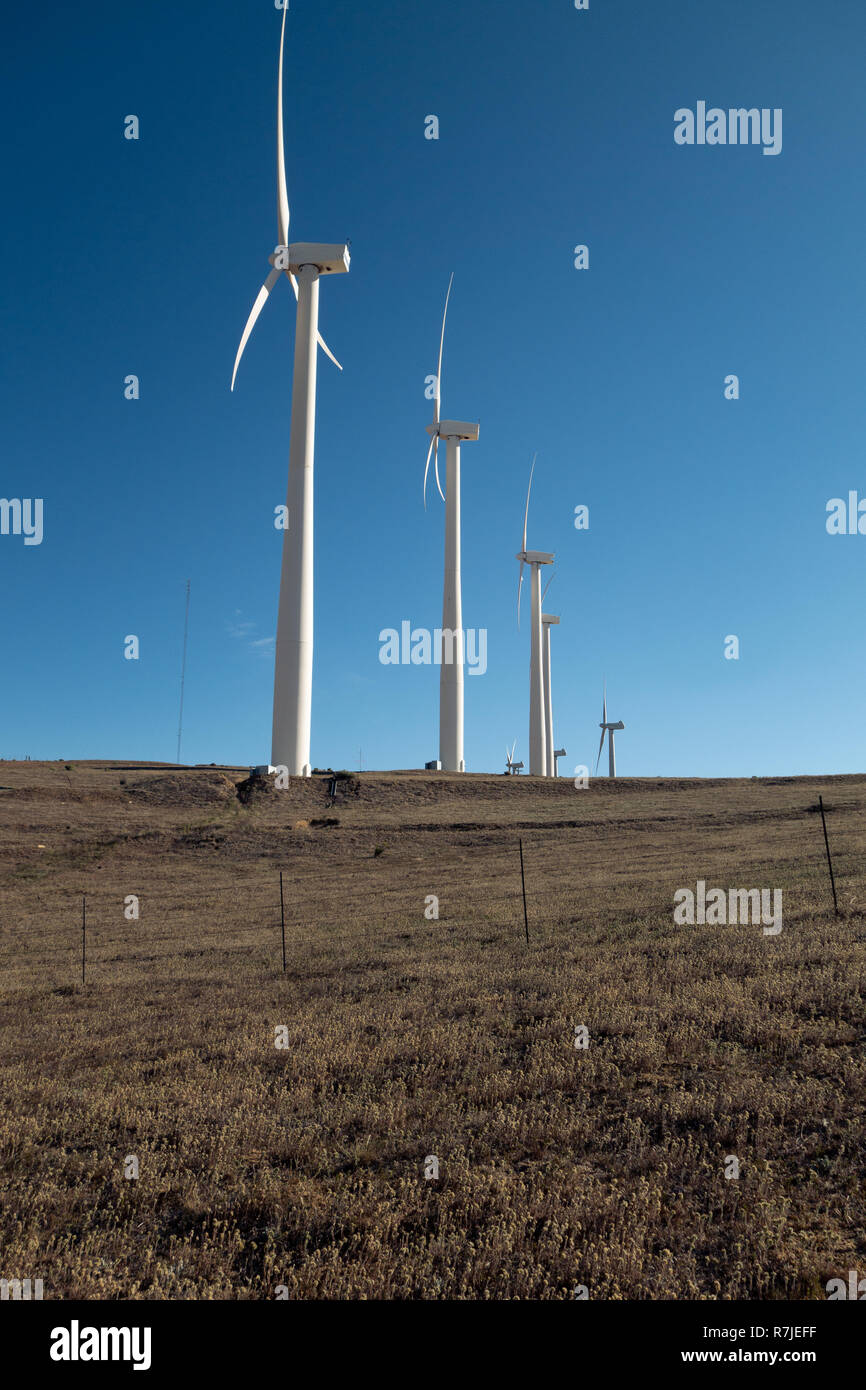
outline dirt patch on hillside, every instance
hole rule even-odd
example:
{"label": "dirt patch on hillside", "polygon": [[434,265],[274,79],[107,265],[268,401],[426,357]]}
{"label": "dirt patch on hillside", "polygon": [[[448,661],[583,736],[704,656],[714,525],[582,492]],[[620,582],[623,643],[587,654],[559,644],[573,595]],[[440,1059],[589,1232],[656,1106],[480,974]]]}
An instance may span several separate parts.
{"label": "dirt patch on hillside", "polygon": [[173,774],[151,778],[126,786],[126,793],[129,797],[149,805],[169,806],[204,806],[223,805],[236,795],[235,783],[223,773],[201,773]]}

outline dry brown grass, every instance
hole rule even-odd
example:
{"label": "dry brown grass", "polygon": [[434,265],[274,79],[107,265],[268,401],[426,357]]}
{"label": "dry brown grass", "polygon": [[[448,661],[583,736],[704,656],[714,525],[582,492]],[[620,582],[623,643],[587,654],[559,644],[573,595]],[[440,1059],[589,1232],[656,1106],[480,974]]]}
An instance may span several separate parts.
{"label": "dry brown grass", "polygon": [[[824,1298],[824,1282],[866,1261],[863,1148],[866,778],[599,782],[586,791],[525,778],[362,774],[328,807],[327,778],[240,803],[241,769],[185,772],[139,766],[0,763],[0,960],[3,984],[2,1041],[0,1277],[44,1277],[46,1297],[272,1298],[281,1283],[293,1298],[565,1298],[581,1283],[593,1298]],[[782,887],[786,914],[781,936],[764,938],[759,927],[674,927],[673,891],[700,878],[717,887]],[[816,802],[823,790],[837,862],[842,916],[832,916]],[[517,835],[525,851],[532,943],[523,940]],[[88,892],[88,982],[79,985],[80,894]],[[278,868],[286,883],[288,972],[280,974]],[[123,899],[140,895],[140,921],[124,920]],[[425,895],[440,897],[440,921],[424,920]],[[124,1155],[140,1158],[140,1180],[123,1179]],[[426,1154],[440,1158],[440,1180],[424,1181]],[[590,1049],[574,1050],[574,1025],[590,1028]],[[727,1154],[742,1161],[740,1179],[725,1180]],[[289,1050],[274,1048],[276,1025],[288,1026]]]}

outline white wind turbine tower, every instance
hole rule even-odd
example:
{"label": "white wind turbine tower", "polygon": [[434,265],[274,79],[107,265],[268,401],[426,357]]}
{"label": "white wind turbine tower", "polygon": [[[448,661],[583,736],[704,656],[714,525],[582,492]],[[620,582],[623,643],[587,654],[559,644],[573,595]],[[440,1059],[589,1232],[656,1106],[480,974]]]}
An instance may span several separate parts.
{"label": "white wind turbine tower", "polygon": [[273,267],[255,301],[240,342],[232,376],[232,389],[245,346],[264,304],[283,272],[291,283],[297,302],[287,500],[288,524],[284,532],[276,642],[271,762],[288,768],[289,775],[309,776],[313,646],[313,488],[317,343],[339,368],[339,364],[318,332],[319,275],[349,271],[350,256],[347,244],[287,243],[290,215],[286,179],[283,132],[283,65],[287,4],[283,10],[278,73],[277,125],[277,200],[279,245],[268,259]]}
{"label": "white wind turbine tower", "polygon": [[[557,776],[556,756],[553,733],[550,632],[551,626],[560,624],[560,617],[542,613],[543,637],[543,679],[545,714],[545,739],[546,775],[553,777]],[[542,595],[542,603],[553,579],[552,575]]]}
{"label": "white wind turbine tower", "polygon": [[607,720],[606,707],[606,685],[603,694],[603,719],[600,725],[602,731],[596,766],[597,771],[606,731],[608,735],[609,751],[609,777],[616,778],[614,731],[623,730],[625,726],[622,721],[614,723]]}
{"label": "white wind turbine tower", "polygon": [[[431,437],[424,474],[423,496],[426,509],[426,486],[432,455],[437,487],[446,505],[442,638],[440,674],[440,738],[439,757],[443,770],[464,772],[464,636],[462,624],[460,480],[460,446],[462,442],[478,441],[479,425],[440,418],[442,363],[446,316],[453,278],[452,272],[446,297],[441,330],[434,399],[434,421],[426,428]],[[446,442],[446,490],[443,496],[438,470],[438,445],[440,437]]]}
{"label": "white wind turbine tower", "polygon": [[530,775],[547,776],[547,750],[543,669],[543,649],[540,568],[554,561],[554,554],[527,550],[528,511],[535,460],[534,456],[531,469],[525,509],[522,548],[516,557],[520,563],[518,593],[518,628],[520,620],[520,605],[524,563],[531,566],[531,632],[529,741],[530,745]]}

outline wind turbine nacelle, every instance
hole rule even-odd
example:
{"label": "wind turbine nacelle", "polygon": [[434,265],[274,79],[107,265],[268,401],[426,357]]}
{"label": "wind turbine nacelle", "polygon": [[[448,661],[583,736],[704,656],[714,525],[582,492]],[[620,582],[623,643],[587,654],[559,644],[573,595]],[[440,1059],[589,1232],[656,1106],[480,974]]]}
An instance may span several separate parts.
{"label": "wind turbine nacelle", "polygon": [[562,748],[554,750],[554,757],[558,758],[567,756],[567,751],[565,748]]}
{"label": "wind turbine nacelle", "polygon": [[552,564],[555,558],[554,553],[549,553],[534,551],[524,551],[517,554],[515,558],[523,561],[528,564]]}
{"label": "wind turbine nacelle", "polygon": [[428,432],[438,433],[442,439],[455,438],[461,441],[477,441],[479,437],[479,424],[450,420],[439,420],[438,431],[434,428],[432,432],[428,426]]}
{"label": "wind turbine nacelle", "polygon": [[609,723],[599,726],[606,729],[619,731],[624,729],[624,723],[620,721],[615,723]]}
{"label": "wind turbine nacelle", "polygon": [[[279,267],[295,274],[305,265],[314,265],[320,274],[348,272],[350,265],[350,256],[347,244],[296,243],[280,250],[288,253],[288,264]],[[275,263],[276,253],[268,258],[271,264]]]}
{"label": "wind turbine nacelle", "polygon": [[549,625],[560,625],[560,617],[542,613],[542,622]]}

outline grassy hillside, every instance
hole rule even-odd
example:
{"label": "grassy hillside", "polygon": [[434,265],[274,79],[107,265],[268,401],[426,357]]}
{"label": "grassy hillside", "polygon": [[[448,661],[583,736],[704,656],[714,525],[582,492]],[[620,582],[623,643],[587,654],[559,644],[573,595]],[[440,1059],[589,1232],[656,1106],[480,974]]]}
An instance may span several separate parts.
{"label": "grassy hillside", "polygon": [[[280,1285],[294,1298],[571,1298],[584,1285],[590,1298],[823,1298],[825,1281],[866,1262],[866,1163],[863,1159],[866,777],[727,781],[618,780],[577,791],[569,780],[366,772],[343,783],[332,806],[325,777],[265,795],[245,786],[245,769],[179,770],[148,765],[0,763],[0,1277],[43,1277],[46,1297],[273,1298]],[[766,937],[759,926],[674,926],[673,893],[701,879],[710,887],[782,888],[784,930]],[[841,910],[833,916],[817,797],[824,793]],[[279,869],[285,877],[287,972],[281,973]],[[524,846],[530,941],[525,941],[517,838]],[[87,893],[87,982],[81,985],[81,895]],[[438,1157],[439,1179],[424,1179],[426,1156]],[[137,1156],[140,1177],[124,1178],[125,1156]],[[123,915],[130,894],[140,899],[138,921]],[[589,1048],[574,1047],[579,1025],[588,1028]]]}

